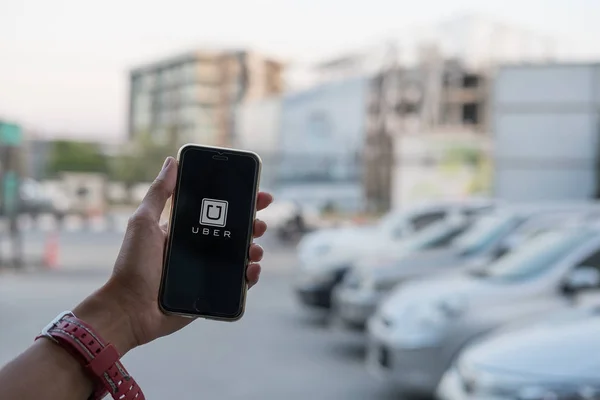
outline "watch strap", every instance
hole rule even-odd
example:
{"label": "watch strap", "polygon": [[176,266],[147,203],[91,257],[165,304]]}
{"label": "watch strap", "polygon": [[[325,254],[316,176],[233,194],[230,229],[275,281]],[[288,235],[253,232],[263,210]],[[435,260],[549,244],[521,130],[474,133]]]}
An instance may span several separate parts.
{"label": "watch strap", "polygon": [[103,399],[109,392],[114,399],[125,400],[144,400],[145,398],[140,388],[119,360],[121,356],[113,345],[105,342],[87,323],[79,319],[71,312],[64,312],[49,324],[36,339],[43,337],[47,338],[64,348],[81,363],[85,371],[97,384],[91,399]]}

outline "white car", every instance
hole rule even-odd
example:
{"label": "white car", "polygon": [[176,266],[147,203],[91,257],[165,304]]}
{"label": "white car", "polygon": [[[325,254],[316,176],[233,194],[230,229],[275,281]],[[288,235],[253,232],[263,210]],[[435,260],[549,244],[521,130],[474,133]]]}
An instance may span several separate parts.
{"label": "white car", "polygon": [[353,265],[355,261],[370,254],[384,255],[402,246],[402,241],[412,234],[436,222],[474,216],[492,210],[493,202],[483,199],[473,199],[464,201],[442,202],[422,206],[407,211],[388,214],[375,226],[341,228],[316,231],[305,236],[300,242],[297,249],[298,262],[295,286],[297,295],[302,303],[308,306],[327,309],[331,307],[331,296],[334,286],[342,280],[343,276]]}
{"label": "white car", "polygon": [[492,335],[464,350],[452,367],[445,373],[437,392],[437,397],[442,400],[479,400],[484,399],[507,400],[521,399],[530,400],[595,400],[600,398],[600,309],[597,304],[593,307],[580,307],[531,322]]}
{"label": "white car", "polygon": [[278,200],[267,208],[258,212],[257,217],[267,223],[270,231],[275,232],[278,238],[284,241],[289,241],[294,239],[315,228],[319,219],[317,211],[293,201]]}
{"label": "white car", "polygon": [[409,283],[396,289],[378,308],[376,314],[368,323],[369,340],[367,361],[370,372],[392,384],[402,391],[429,395],[433,394],[443,374],[461,349],[475,339],[516,320],[554,311],[569,306],[578,292],[596,284],[600,267],[600,231],[597,227],[575,226],[543,234],[484,268]]}
{"label": "white car", "polygon": [[29,178],[24,178],[20,185],[21,212],[36,217],[41,214],[47,213],[52,214],[59,219],[63,218],[71,209],[72,203],[66,194],[60,190],[52,190],[48,187],[43,185],[39,182]]}
{"label": "white car", "polygon": [[461,235],[453,238],[462,232],[458,230],[447,230],[448,236],[429,236],[429,241],[419,241],[420,247],[413,245],[414,252],[400,251],[382,257],[372,257],[357,263],[357,267],[345,275],[344,280],[336,288],[334,294],[334,309],[339,326],[363,330],[367,321],[374,313],[379,302],[384,298],[398,285],[415,279],[465,268],[487,265],[540,233],[557,228],[570,221],[584,220],[590,215],[597,213],[598,205],[591,202],[587,204],[553,203],[543,203],[501,206],[479,219]]}

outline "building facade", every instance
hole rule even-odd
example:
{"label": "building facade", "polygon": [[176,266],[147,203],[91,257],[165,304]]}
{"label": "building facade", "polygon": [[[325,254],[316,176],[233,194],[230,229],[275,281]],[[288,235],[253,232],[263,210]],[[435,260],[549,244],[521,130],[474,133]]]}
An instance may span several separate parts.
{"label": "building facade", "polygon": [[255,53],[244,51],[195,51],[176,57],[170,58],[132,70],[130,76],[129,133],[130,139],[143,135],[150,137],[153,141],[177,146],[187,142],[194,142],[218,146],[231,146],[235,129],[234,124],[236,107],[243,102],[280,94],[283,90],[283,64]]}
{"label": "building facade", "polygon": [[282,194],[278,197],[290,197],[318,207],[331,206],[336,209],[356,210],[362,207],[361,175],[362,167],[359,159],[364,143],[365,121],[365,109],[367,78],[358,78],[333,82],[315,87],[311,89],[285,96],[282,100],[279,151],[273,156],[279,160],[278,165],[277,187]]}
{"label": "building facade", "polygon": [[395,64],[393,60],[372,79],[369,86],[366,110],[367,116],[367,124],[365,140],[363,184],[367,207],[370,211],[383,212],[402,205],[393,200],[405,197],[397,195],[397,177],[405,169],[417,167],[428,162],[419,155],[412,155],[404,151],[398,151],[398,144],[403,137],[416,135],[438,137],[457,135],[462,138],[466,135],[483,136],[489,129],[488,112],[489,104],[489,79],[487,74],[477,70],[470,69],[457,61],[443,59],[441,55],[433,48],[424,48],[421,55],[421,61],[417,66],[409,68]]}

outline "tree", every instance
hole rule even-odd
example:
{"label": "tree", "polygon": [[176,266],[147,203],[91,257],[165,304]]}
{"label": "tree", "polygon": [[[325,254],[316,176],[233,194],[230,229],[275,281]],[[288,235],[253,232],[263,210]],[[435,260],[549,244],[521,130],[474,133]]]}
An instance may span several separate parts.
{"label": "tree", "polygon": [[107,158],[103,153],[99,145],[95,143],[84,142],[65,140],[57,140],[52,145],[48,165],[48,171],[54,174],[61,172],[87,172],[106,173],[108,170],[108,165]]}
{"label": "tree", "polygon": [[139,135],[129,151],[123,153],[114,159],[111,175],[115,180],[125,183],[129,189],[135,183],[152,181],[156,175],[165,158],[170,155],[173,155],[175,151],[174,147],[169,144],[162,144],[154,142],[148,135]]}

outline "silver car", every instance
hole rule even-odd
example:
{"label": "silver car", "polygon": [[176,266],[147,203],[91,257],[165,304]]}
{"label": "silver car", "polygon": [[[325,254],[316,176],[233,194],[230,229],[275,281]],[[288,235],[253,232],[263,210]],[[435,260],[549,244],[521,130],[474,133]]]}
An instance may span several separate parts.
{"label": "silver car", "polygon": [[446,372],[438,389],[437,397],[443,400],[480,400],[484,399],[505,400],[596,400],[600,398],[600,307],[579,309],[559,314],[546,319],[488,337],[463,351],[453,366]]}
{"label": "silver car", "polygon": [[335,289],[333,299],[338,325],[356,329],[363,329],[369,317],[373,315],[378,304],[391,290],[399,284],[415,278],[436,273],[449,271],[461,267],[485,266],[533,236],[551,228],[555,228],[571,218],[575,218],[592,211],[580,211],[593,208],[592,202],[584,206],[577,204],[544,204],[502,207],[490,214],[482,216],[463,234],[459,231],[448,231],[445,236],[433,237],[416,243],[412,252],[399,251],[394,254],[368,258],[344,276],[344,280]]}
{"label": "silver car", "polygon": [[369,340],[367,362],[370,370],[377,376],[394,384],[403,391],[429,395],[433,394],[442,376],[460,350],[471,341],[517,319],[569,307],[579,289],[590,286],[588,277],[595,277],[600,266],[600,232],[597,228],[577,226],[545,233],[513,252],[498,260],[485,269],[477,269],[472,272],[459,272],[434,279],[411,282],[395,290],[378,308],[376,314],[368,323]]}
{"label": "silver car", "polygon": [[[387,261],[390,257],[380,256],[378,261],[374,261],[370,258],[357,262],[357,266],[348,272],[340,284],[335,287],[333,294],[333,306],[334,318],[344,326],[363,329],[367,320],[374,312],[377,304],[382,296],[393,288],[398,283],[395,279],[387,280],[383,276],[387,271]],[[415,277],[421,271],[427,271],[427,267],[432,269],[431,259],[434,255],[446,253],[445,248],[457,237],[466,231],[473,224],[473,219],[468,219],[464,219],[442,221],[428,227],[406,240],[396,251],[396,255],[399,259],[412,261],[410,270],[405,270],[407,279],[411,271]],[[372,267],[373,262],[382,263],[381,267]]]}
{"label": "silver car", "polygon": [[403,246],[406,239],[412,235],[439,221],[472,216],[492,209],[494,202],[482,199],[466,199],[468,200],[442,202],[425,205],[402,212],[395,212],[387,215],[376,226],[332,229],[313,232],[305,236],[299,244],[297,250],[298,262],[294,285],[296,295],[302,304],[312,308],[330,309],[333,289],[357,260],[368,254],[381,254]]}

